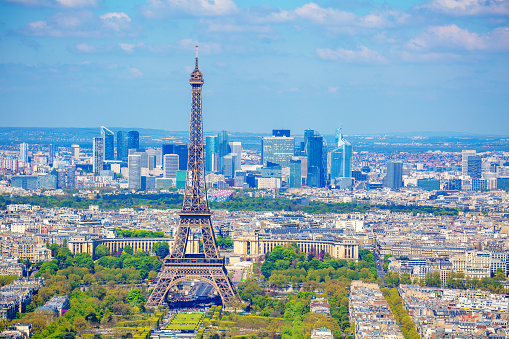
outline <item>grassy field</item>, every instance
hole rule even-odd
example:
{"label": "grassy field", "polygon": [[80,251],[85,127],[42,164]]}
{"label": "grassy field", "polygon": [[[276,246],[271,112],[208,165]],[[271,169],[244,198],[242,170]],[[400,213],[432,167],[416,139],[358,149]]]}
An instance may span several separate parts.
{"label": "grassy field", "polygon": [[199,328],[204,317],[204,314],[176,314],[171,321],[165,328],[176,331],[185,329],[188,330],[196,330]]}

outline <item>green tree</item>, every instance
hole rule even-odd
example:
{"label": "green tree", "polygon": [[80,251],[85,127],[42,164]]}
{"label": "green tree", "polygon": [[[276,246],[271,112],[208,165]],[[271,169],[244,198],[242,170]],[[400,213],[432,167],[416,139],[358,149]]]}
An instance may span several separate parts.
{"label": "green tree", "polygon": [[87,268],[92,268],[94,265],[94,263],[92,259],[88,253],[77,253],[76,255],[75,253],[74,262],[75,266]]}
{"label": "green tree", "polygon": [[130,246],[128,245],[123,248],[123,252],[128,253],[126,254],[131,254],[132,256],[133,252],[133,248]]}
{"label": "green tree", "polygon": [[144,295],[142,294],[141,293],[139,289],[136,288],[129,291],[129,292],[126,300],[132,305],[134,305],[147,302],[146,301],[146,299]]}
{"label": "green tree", "polygon": [[98,245],[95,249],[94,253],[97,258],[101,258],[109,255],[110,253],[109,248],[105,245]]}

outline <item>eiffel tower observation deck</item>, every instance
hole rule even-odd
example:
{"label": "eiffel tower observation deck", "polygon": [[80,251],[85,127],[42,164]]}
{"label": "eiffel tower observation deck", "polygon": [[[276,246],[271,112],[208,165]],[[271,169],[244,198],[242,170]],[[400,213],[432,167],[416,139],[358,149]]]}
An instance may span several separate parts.
{"label": "eiffel tower observation deck", "polygon": [[[203,137],[202,107],[201,92],[203,84],[203,75],[198,66],[198,54],[196,49],[196,64],[189,81],[192,88],[192,98],[190,124],[187,173],[184,197],[179,223],[173,247],[169,256],[164,260],[157,284],[146,303],[146,307],[154,307],[165,304],[167,295],[171,288],[183,281],[198,279],[209,283],[218,291],[224,306],[235,300],[239,300],[235,287],[228,276],[225,266],[224,258],[219,255],[211,222],[211,214],[208,204],[205,177]],[[192,229],[200,229],[203,242],[203,253],[195,254],[186,254],[187,242]]]}

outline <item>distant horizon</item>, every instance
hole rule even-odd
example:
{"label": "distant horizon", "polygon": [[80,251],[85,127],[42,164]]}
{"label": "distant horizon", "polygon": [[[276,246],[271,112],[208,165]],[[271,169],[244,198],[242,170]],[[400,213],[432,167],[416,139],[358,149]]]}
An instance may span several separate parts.
{"label": "distant horizon", "polygon": [[[408,137],[412,136],[429,137],[466,137],[470,136],[475,137],[509,137],[509,132],[506,134],[488,134],[452,131],[431,131],[391,132],[369,133],[348,133],[343,131],[344,136],[404,136]],[[101,125],[99,126],[85,127],[41,126],[0,126],[0,130],[5,129],[74,129],[92,130],[97,129],[100,135],[100,127],[105,125]],[[189,133],[189,130],[170,130],[158,128],[132,127],[104,126],[111,130],[149,130],[176,133]],[[272,129],[269,131],[261,132],[257,131],[253,132],[230,130],[225,130],[229,133],[242,134],[251,134],[272,135]],[[315,130],[321,135],[334,136],[335,132],[329,133],[323,133],[319,130],[308,128]],[[219,132],[222,130],[208,130],[204,129],[204,134]],[[290,128],[291,136],[303,136],[303,133],[295,133]],[[275,129],[290,129],[288,128],[272,128]]]}

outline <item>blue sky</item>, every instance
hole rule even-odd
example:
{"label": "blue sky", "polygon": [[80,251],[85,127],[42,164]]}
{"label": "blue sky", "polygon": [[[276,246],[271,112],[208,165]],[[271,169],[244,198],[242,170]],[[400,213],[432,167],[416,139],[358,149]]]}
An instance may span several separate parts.
{"label": "blue sky", "polygon": [[341,125],[345,134],[391,133],[429,131],[447,131],[486,134],[509,134],[509,0],[417,0],[399,1],[360,0],[315,1],[151,0],[119,1],[101,0],[0,0],[0,114],[2,126],[59,127],[92,127],[96,126],[158,128],[169,130],[188,130],[191,94],[188,82],[194,63],[194,45],[199,44],[200,68],[204,74],[203,105],[205,130],[225,130],[251,132],[269,132],[274,128],[289,128],[296,135],[308,127],[328,135]]}

